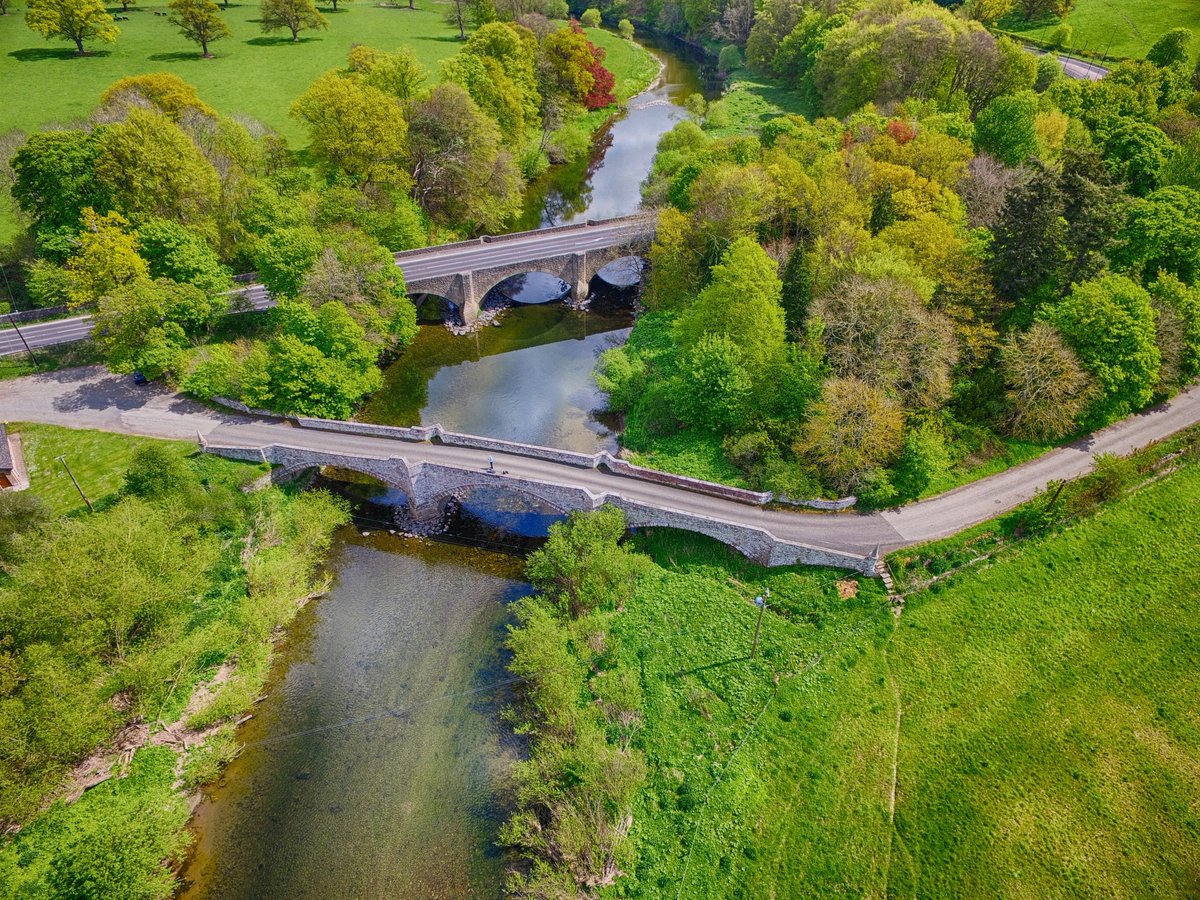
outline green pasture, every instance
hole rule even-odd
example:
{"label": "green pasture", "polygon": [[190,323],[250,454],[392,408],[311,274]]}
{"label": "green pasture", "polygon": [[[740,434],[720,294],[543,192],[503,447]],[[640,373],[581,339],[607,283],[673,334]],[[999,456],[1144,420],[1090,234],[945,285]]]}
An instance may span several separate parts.
{"label": "green pasture", "polygon": [[[1073,29],[1069,50],[1090,55],[1142,58],[1157,39],[1174,28],[1185,27],[1200,35],[1200,6],[1191,0],[1079,0],[1065,20]],[[1026,23],[1019,14],[1011,14],[1000,22],[1000,27],[1017,35],[1046,41],[1058,25],[1058,20],[1036,20]],[[1194,57],[1200,50],[1199,43],[1192,47]]]}

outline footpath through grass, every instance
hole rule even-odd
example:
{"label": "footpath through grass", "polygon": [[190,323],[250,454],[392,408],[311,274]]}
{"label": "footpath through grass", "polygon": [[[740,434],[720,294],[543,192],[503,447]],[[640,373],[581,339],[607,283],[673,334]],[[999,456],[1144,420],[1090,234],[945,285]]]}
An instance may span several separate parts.
{"label": "footpath through grass", "polygon": [[[1093,55],[1106,54],[1113,57],[1142,58],[1158,38],[1174,28],[1185,26],[1200,35],[1200,7],[1191,0],[1078,0],[1073,10],[1064,20],[1073,30],[1068,51]],[[1015,35],[1046,41],[1060,23],[1055,19],[1044,19],[1025,22],[1019,13],[1013,13],[1000,21],[999,27]],[[1200,47],[1193,46],[1193,56],[1200,51]]]}
{"label": "footpath through grass", "polygon": [[[1200,466],[1185,461],[1183,469],[1060,530],[1010,546],[1003,559],[911,596],[896,621],[879,584],[828,570],[763,570],[705,538],[658,529],[637,536],[637,546],[656,561],[629,602],[605,621],[609,640],[640,674],[643,726],[633,740],[650,771],[633,809],[634,862],[601,896],[710,898],[872,896],[947,898],[1004,897],[1194,897],[1200,863],[1200,598],[1194,559],[1200,538]],[[748,659],[756,613],[751,599],[771,588],[758,658]]]}

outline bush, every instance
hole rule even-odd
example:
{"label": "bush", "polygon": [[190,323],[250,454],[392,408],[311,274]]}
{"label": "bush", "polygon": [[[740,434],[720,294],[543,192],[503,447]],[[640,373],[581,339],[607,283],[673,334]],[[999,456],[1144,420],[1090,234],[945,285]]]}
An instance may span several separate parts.
{"label": "bush", "polygon": [[728,74],[741,67],[742,63],[741,52],[737,46],[730,44],[721,49],[718,59],[718,69],[720,73]]}
{"label": "bush", "polygon": [[620,19],[618,26],[618,30],[620,34],[625,40],[633,40],[635,30],[633,24],[628,18]]}
{"label": "bush", "polygon": [[151,443],[138,449],[125,476],[124,490],[128,493],[144,499],[159,498],[188,492],[198,487],[198,479],[192,467],[172,449],[159,443]]}
{"label": "bush", "polygon": [[1063,50],[1067,48],[1071,45],[1073,34],[1073,27],[1067,24],[1061,24],[1049,35],[1048,42],[1053,49]]}
{"label": "bush", "polygon": [[586,27],[593,28],[599,27],[601,22],[601,15],[599,10],[593,7],[588,9],[583,12],[580,18],[581,24]]}

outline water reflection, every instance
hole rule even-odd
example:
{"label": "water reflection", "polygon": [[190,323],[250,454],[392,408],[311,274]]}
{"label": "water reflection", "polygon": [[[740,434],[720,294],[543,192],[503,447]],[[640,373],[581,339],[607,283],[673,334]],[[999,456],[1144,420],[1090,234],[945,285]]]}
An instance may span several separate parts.
{"label": "water reflection", "polygon": [[594,382],[593,372],[597,354],[626,340],[632,316],[628,310],[578,312],[559,304],[521,305],[506,312],[501,327],[489,327],[474,335],[456,336],[439,326],[422,326],[415,342],[384,373],[384,385],[358,415],[362,421],[402,425],[439,423],[451,430],[588,452],[616,448],[616,438],[597,413],[605,408],[605,398]]}

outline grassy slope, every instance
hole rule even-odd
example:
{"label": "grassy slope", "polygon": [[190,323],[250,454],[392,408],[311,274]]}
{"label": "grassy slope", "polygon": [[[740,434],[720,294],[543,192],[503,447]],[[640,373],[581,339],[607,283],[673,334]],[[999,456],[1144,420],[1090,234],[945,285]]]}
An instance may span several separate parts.
{"label": "grassy slope", "polygon": [[[1159,37],[1175,27],[1187,27],[1200,34],[1200,6],[1190,0],[1078,0],[1076,7],[1065,20],[1074,28],[1070,50],[1095,54],[1105,53],[1117,57],[1142,57]],[[1058,24],[1057,20],[1026,23],[1018,16],[1009,16],[999,24],[1004,29],[1036,39],[1046,40]],[[1193,54],[1200,52],[1199,45],[1193,47]]]}
{"label": "grassy slope", "polygon": [[[1192,556],[1200,541],[1200,516],[1184,514],[1200,501],[1200,469],[1191,467],[1058,534],[1030,542],[1003,562],[911,599],[896,632],[873,582],[854,600],[837,600],[827,573],[765,572],[695,538],[656,532],[647,547],[664,568],[614,620],[613,631],[642,661],[647,726],[640,736],[653,770],[631,834],[640,851],[638,866],[610,894],[643,897],[807,897],[848,896],[987,897],[1195,896],[1200,870],[1200,698],[1194,675],[1200,663],[1200,630]],[[749,598],[768,584],[785,615],[766,617],[761,663],[743,660],[754,622]],[[902,709],[895,836],[889,818],[898,688]],[[771,670],[783,673],[773,699]]]}
{"label": "grassy slope", "polygon": [[[13,427],[21,435],[31,482],[30,490],[45,501],[57,516],[81,512],[86,508],[66,471],[54,457],[64,453],[67,462],[85,494],[95,504],[100,504],[121,489],[125,473],[137,449],[156,441],[148,438],[131,437],[90,430],[74,430],[40,424],[19,424]],[[163,441],[183,458],[196,450],[194,444]]]}

